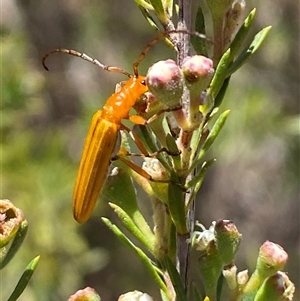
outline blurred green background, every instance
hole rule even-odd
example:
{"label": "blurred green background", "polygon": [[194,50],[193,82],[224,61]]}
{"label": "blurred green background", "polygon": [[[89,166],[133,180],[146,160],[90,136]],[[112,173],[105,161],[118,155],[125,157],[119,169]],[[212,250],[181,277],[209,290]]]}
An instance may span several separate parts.
{"label": "blurred green background", "polygon": [[[72,218],[71,199],[74,182],[86,132],[93,114],[114,90],[116,82],[123,80],[123,76],[103,71],[93,65],[79,59],[61,54],[50,57],[48,61],[50,72],[46,72],[41,65],[41,59],[46,52],[56,47],[64,47],[76,49],[97,58],[105,64],[118,66],[131,72],[131,66],[146,44],[155,34],[131,0],[89,1],[1,0],[1,156],[2,162],[1,197],[9,199],[24,211],[30,227],[24,245],[10,265],[1,272],[1,297],[5,301],[28,262],[36,255],[41,255],[41,260],[33,279],[19,300],[65,300],[78,289],[88,285],[94,287],[105,301],[114,301],[122,292],[137,289],[158,297],[156,288],[136,258],[118,242],[100,221],[102,215],[114,218],[105,201],[97,207],[91,219],[84,225],[78,225]],[[213,219],[230,219],[235,222],[244,238],[238,257],[238,269],[254,268],[259,246],[267,239],[282,245],[289,254],[290,260],[286,268],[293,283],[300,284],[299,267],[299,167],[299,35],[299,2],[288,0],[275,5],[273,0],[261,1],[248,1],[248,11],[254,7],[258,8],[254,33],[263,27],[272,25],[273,29],[262,47],[249,63],[234,75],[227,95],[221,109],[231,109],[231,114],[222,134],[216,142],[210,155],[217,157],[218,161],[208,174],[198,198],[197,207],[197,219],[208,227]],[[141,64],[141,73],[145,72],[152,62],[170,57],[172,53],[161,41]]]}

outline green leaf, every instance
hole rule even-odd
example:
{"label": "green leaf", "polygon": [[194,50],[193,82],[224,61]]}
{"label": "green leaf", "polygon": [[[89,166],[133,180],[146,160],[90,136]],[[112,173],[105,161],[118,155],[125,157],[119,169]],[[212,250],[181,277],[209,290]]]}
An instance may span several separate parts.
{"label": "green leaf", "polygon": [[[115,167],[119,167],[122,171],[126,173],[130,180],[130,177],[136,181],[144,190],[149,196],[151,196],[155,194],[149,182],[150,181],[138,173],[121,160],[118,160],[112,163]],[[116,192],[115,197],[111,198],[113,202],[119,204],[120,200],[120,194]],[[126,196],[127,201],[128,199],[133,202],[132,198],[127,198]],[[124,194],[125,189],[121,195],[124,195]],[[136,200],[136,196],[134,192],[134,196]],[[108,194],[107,195],[110,199],[110,195]],[[132,183],[131,181],[131,185],[133,185]],[[128,188],[131,189],[131,188],[132,187]],[[122,204],[121,207],[123,207]],[[130,204],[132,203],[127,203]]]}
{"label": "green leaf", "polygon": [[159,286],[162,291],[168,296],[169,296],[169,292],[166,285],[162,280],[161,276],[161,272],[155,265],[149,257],[139,248],[134,245],[117,226],[110,221],[109,219],[102,217],[102,220],[108,227],[117,237],[117,238],[121,240],[123,244],[131,250],[136,254],[137,254],[146,268],[150,275],[153,279]]}
{"label": "green leaf", "polygon": [[21,246],[26,236],[28,228],[28,223],[25,219],[25,221],[23,221],[14,238],[7,252],[4,257],[1,257],[0,268],[0,270],[4,268],[10,261],[15,255]]}
{"label": "green leaf", "polygon": [[[134,134],[138,137],[140,141],[146,149],[149,154],[153,154],[160,150],[160,146],[158,146],[158,144],[155,140],[155,138],[152,132],[151,133],[149,129],[147,126],[141,125],[134,125],[133,130]],[[156,155],[156,157],[161,163],[167,171],[170,171],[172,167],[171,168],[171,163],[169,157],[166,153],[167,152],[161,152]],[[163,134],[166,141],[166,136],[167,134],[163,132]]]}
{"label": "green leaf", "polygon": [[206,154],[213,143],[219,134],[225,123],[230,112],[230,110],[226,110],[228,111],[223,112],[218,118],[206,139],[196,159],[191,166],[190,171],[194,170],[201,160]]}
{"label": "green leaf", "polygon": [[227,77],[224,81],[222,86],[214,101],[214,108],[219,108],[222,103],[226,93],[227,89],[228,88],[231,77]]}
{"label": "green leaf", "polygon": [[174,183],[178,183],[177,178],[177,176],[173,173],[171,173],[171,177],[168,192],[169,199],[168,202],[169,209],[172,220],[176,228],[176,232],[180,235],[184,235],[184,234],[188,233],[186,216],[185,205],[184,193],[181,187],[180,186]]}
{"label": "green leaf", "polygon": [[226,77],[230,76],[232,74],[237,70],[250,59],[250,58],[256,51],[261,45],[264,40],[268,34],[272,26],[268,26],[256,34],[252,42],[249,46],[245,48],[239,56],[228,68],[226,73]]}
{"label": "green leaf", "polygon": [[234,38],[230,45],[231,52],[231,56],[230,61],[232,61],[234,57],[240,48],[248,33],[251,28],[252,25],[255,18],[256,10],[257,9],[253,9],[249,14],[240,28]]}
{"label": "green leaf", "polygon": [[[147,21],[151,26],[152,27],[156,30],[159,30],[159,28],[157,24],[156,23],[156,22],[149,13],[147,9],[144,7],[139,5],[139,8],[141,12]],[[153,7],[152,8],[153,10]]]}
{"label": "green leaf", "polygon": [[204,286],[206,295],[212,300],[217,300],[217,295],[218,281],[220,276],[222,272],[222,262],[220,259],[219,252],[215,245],[214,241],[211,241],[207,248],[205,252],[200,255],[198,262],[199,271],[200,271]]}
{"label": "green leaf", "polygon": [[[202,55],[208,57],[207,44],[206,40],[194,35],[191,35],[191,43],[195,50],[197,54]],[[202,9],[201,7],[198,7],[196,16],[195,25],[195,31],[197,32],[205,35],[205,21]]]}
{"label": "green leaf", "polygon": [[39,262],[40,256],[37,256],[30,262],[26,268],[13,292],[9,298],[8,297],[8,301],[14,301],[18,299],[19,297],[23,292],[30,280]]}
{"label": "green leaf", "polygon": [[163,262],[161,262],[163,266],[167,271],[169,275],[173,285],[174,289],[176,293],[176,300],[179,301],[187,301],[187,298],[183,284],[181,280],[181,278],[174,264],[171,259],[167,256],[161,261]]}
{"label": "green leaf", "polygon": [[[174,138],[171,134],[167,134],[166,137],[166,142],[168,150],[175,155],[172,155],[173,165],[174,167],[171,166],[171,168],[173,168],[176,170],[180,169],[181,167],[180,153],[178,147]],[[176,155],[177,154],[179,155]]]}
{"label": "green leaf", "polygon": [[146,1],[144,0],[135,0],[135,1],[139,6],[144,8],[145,9],[152,10],[154,9],[153,6]]}
{"label": "green leaf", "polygon": [[224,81],[228,75],[227,69],[230,62],[231,54],[231,52],[229,48],[223,55],[218,64],[208,92],[209,96],[210,95],[215,99],[223,85]]}
{"label": "green leaf", "polygon": [[133,222],[143,234],[145,236],[151,241],[151,237],[153,234],[147,222],[140,211],[138,205],[136,198],[136,192],[131,179],[129,175],[123,170],[119,169],[118,174],[108,178],[104,189],[103,190],[103,194],[119,208],[125,213],[126,213]]}
{"label": "green leaf", "polygon": [[157,15],[157,16],[163,24],[164,24],[168,23],[168,19],[163,5],[162,0],[150,0],[150,2],[152,5]]}
{"label": "green leaf", "polygon": [[[136,192],[130,177],[123,169],[119,168],[116,172],[116,174],[108,177],[104,188],[102,193],[106,197],[111,201],[115,203],[121,207],[131,216],[135,214],[135,212],[139,210],[136,198]],[[114,167],[115,166],[117,162],[113,162]]]}
{"label": "green leaf", "polygon": [[176,258],[177,241],[176,237],[177,239],[176,229],[174,223],[171,223],[169,238],[169,246],[168,255],[171,259]]}
{"label": "green leaf", "polygon": [[[109,204],[115,212],[120,220],[130,233],[136,237],[150,252],[154,254],[154,242],[155,238],[148,225],[144,219],[140,211],[135,211],[135,213],[131,216],[128,215],[122,208],[115,204],[111,203],[109,203]],[[146,223],[146,225],[141,227],[135,223],[136,222],[132,219],[138,219],[138,223],[141,224],[140,221],[142,218],[142,223]]]}
{"label": "green leaf", "polygon": [[173,0],[164,0],[164,4],[165,10],[167,13],[170,19],[171,17],[172,19],[173,11]]}
{"label": "green leaf", "polygon": [[194,176],[192,180],[185,185],[185,187],[186,189],[193,188],[192,192],[190,196],[190,200],[188,205],[195,199],[196,195],[200,188],[204,179],[204,177],[208,169],[212,164],[216,162],[216,159],[212,159],[208,161],[206,161],[204,162],[201,167],[199,172]]}
{"label": "green leaf", "polygon": [[217,287],[217,301],[221,301],[221,296],[223,288],[224,278],[225,277],[221,274],[218,280]]}
{"label": "green leaf", "polygon": [[201,293],[199,289],[198,285],[195,284],[197,283],[193,283],[192,286],[193,300],[196,301],[202,301],[204,298]]}

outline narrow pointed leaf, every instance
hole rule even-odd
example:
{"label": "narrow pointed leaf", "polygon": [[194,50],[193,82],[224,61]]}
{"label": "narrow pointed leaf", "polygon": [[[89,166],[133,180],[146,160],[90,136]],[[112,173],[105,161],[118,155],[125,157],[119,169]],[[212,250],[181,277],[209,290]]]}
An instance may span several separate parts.
{"label": "narrow pointed leaf", "polygon": [[171,217],[174,224],[176,228],[176,232],[181,235],[188,233],[186,216],[185,205],[184,194],[183,190],[177,185],[173,183],[177,183],[176,180],[174,173],[172,173],[168,191],[169,199],[168,205]]}
{"label": "narrow pointed leaf", "polygon": [[[151,26],[152,27],[156,30],[159,30],[159,28],[157,24],[156,23],[156,22],[149,13],[148,11],[149,10],[144,7],[140,5],[139,4],[139,8],[141,12],[147,21]],[[153,10],[153,7],[152,8]]]}
{"label": "narrow pointed leaf", "polygon": [[214,104],[214,108],[219,108],[222,103],[226,93],[227,89],[229,85],[230,80],[231,76],[227,77],[224,81],[222,86],[218,94],[215,99]]}
{"label": "narrow pointed leaf", "polygon": [[[201,38],[194,35],[192,35],[191,38],[191,43],[194,48],[197,54],[206,56],[207,57],[208,56],[207,45],[206,40]],[[205,21],[202,9],[201,7],[198,7],[196,16],[195,25],[195,31],[197,32],[205,35]]]}
{"label": "narrow pointed leaf", "polygon": [[[142,229],[136,225],[134,221],[122,208],[115,204],[111,203],[109,203],[109,204],[115,212],[120,220],[130,233],[136,237],[152,254],[154,252],[153,248],[154,242],[154,237],[153,233],[148,231],[149,227],[146,228],[146,233],[143,233],[143,229]],[[137,213],[141,214],[140,212]]]}
{"label": "narrow pointed leaf", "polygon": [[227,69],[230,62],[231,53],[229,48],[223,55],[218,64],[213,78],[211,84],[210,88],[208,93],[215,99],[223,85],[224,81],[228,75]]}
{"label": "narrow pointed leaf", "polygon": [[163,6],[162,0],[150,0],[150,2],[152,5],[156,13],[158,18],[161,20],[163,24],[166,24],[168,20],[166,14],[165,15],[165,10]]}
{"label": "narrow pointed leaf", "polygon": [[136,198],[136,192],[133,186],[132,180],[128,174],[120,168],[117,175],[108,178],[103,193],[109,200],[124,211],[130,218],[139,229],[142,233],[150,239],[153,234],[148,224],[139,209],[138,204]]}
{"label": "narrow pointed leaf", "polygon": [[214,159],[212,159],[208,161],[205,161],[202,165],[200,170],[194,177],[191,181],[186,184],[185,188],[187,189],[191,188],[195,187],[194,188],[192,191],[190,198],[191,202],[195,199],[197,193],[201,187],[205,175],[207,171],[212,164],[216,162],[216,160]]}
{"label": "narrow pointed leaf", "polygon": [[166,269],[169,275],[173,285],[174,289],[176,293],[176,300],[179,301],[187,301],[187,298],[183,284],[181,280],[181,278],[174,264],[168,256],[166,256],[162,262],[163,267]]}
{"label": "narrow pointed leaf", "polygon": [[171,134],[167,134],[166,137],[166,142],[168,150],[175,155],[171,155],[172,157],[174,167],[171,167],[172,169],[175,168],[175,170],[180,169],[181,165],[180,154],[178,147],[175,141],[174,137],[171,136]]}
{"label": "narrow pointed leaf", "polygon": [[136,3],[140,6],[146,9],[153,10],[153,6],[146,1],[144,0],[135,0]]}
{"label": "narrow pointed leaf", "polygon": [[237,70],[250,59],[250,58],[256,51],[261,45],[264,40],[268,34],[272,26],[268,26],[256,34],[253,41],[252,42],[249,46],[250,47],[245,48],[236,60],[228,67],[226,77],[230,76],[232,74]]}
{"label": "narrow pointed leaf", "polygon": [[159,273],[157,268],[154,265],[150,258],[139,248],[134,245],[117,226],[110,221],[109,219],[102,217],[102,220],[108,227],[117,237],[117,238],[121,240],[122,243],[136,254],[138,255],[142,262],[145,266],[153,280],[158,284],[160,288],[165,294],[169,295],[169,294],[168,290]]}
{"label": "narrow pointed leaf", "polygon": [[165,10],[167,13],[170,19],[171,17],[172,19],[173,11],[173,0],[165,0],[164,3]]}
{"label": "narrow pointed leaf", "polygon": [[197,286],[194,282],[192,286],[193,298],[194,296],[193,300],[196,301],[202,301],[203,299],[203,297],[199,289],[198,284]]}
{"label": "narrow pointed leaf", "polygon": [[23,292],[31,278],[39,262],[40,256],[37,256],[30,262],[26,268],[13,292],[9,298],[8,297],[8,301],[14,301],[18,299],[19,297]]}
{"label": "narrow pointed leaf", "polygon": [[[158,151],[160,148],[155,140],[154,135],[150,131],[147,126],[139,125],[135,126],[134,126],[133,130],[140,140],[140,141],[144,146],[149,154],[152,154]],[[170,165],[170,161],[168,156],[165,151],[160,153],[155,157],[159,160],[166,170],[170,170],[171,169]],[[166,137],[167,133],[164,133],[165,137]]]}
{"label": "narrow pointed leaf", "polygon": [[217,137],[224,125],[230,112],[230,110],[226,110],[228,111],[223,112],[218,118],[210,132],[201,149],[196,159],[193,163],[190,169],[191,170],[192,170],[199,164],[201,160],[206,154],[209,149]]}
{"label": "narrow pointed leaf", "polygon": [[255,18],[256,11],[255,7],[249,14],[240,28],[234,38],[230,46],[231,52],[231,57],[230,61],[232,61],[234,57],[239,50],[242,44],[247,36]]}

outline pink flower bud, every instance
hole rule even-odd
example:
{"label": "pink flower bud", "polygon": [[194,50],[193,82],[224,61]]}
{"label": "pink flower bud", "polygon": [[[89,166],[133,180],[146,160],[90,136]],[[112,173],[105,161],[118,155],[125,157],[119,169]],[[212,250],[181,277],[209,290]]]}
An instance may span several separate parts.
{"label": "pink flower bud", "polygon": [[212,60],[204,56],[198,55],[194,55],[196,56],[186,57],[184,60],[182,66],[183,74],[186,81],[189,85],[195,84],[197,82],[201,81],[203,88],[202,92],[205,88],[206,88],[210,81],[214,73],[213,64]]}
{"label": "pink flower bud", "polygon": [[94,289],[90,287],[86,287],[85,289],[79,290],[73,295],[69,297],[68,301],[101,301],[101,299],[100,297]]}
{"label": "pink flower bud", "polygon": [[[203,107],[205,102],[205,107],[207,107],[208,102],[206,100],[205,94],[204,92],[207,88],[212,78],[214,71],[213,67],[213,63],[210,59],[200,55],[196,55],[194,56],[185,58],[183,62],[182,69],[186,87],[189,91],[190,103],[190,123],[197,128],[203,119],[203,114],[199,110],[199,108]],[[208,105],[210,107],[212,105]]]}
{"label": "pink flower bud", "polygon": [[222,259],[224,265],[226,266],[232,264],[234,261],[235,254],[237,253],[242,237],[241,232],[240,234],[238,230],[233,222],[228,220],[219,220],[216,224],[215,229],[216,243]]}
{"label": "pink flower bud", "polygon": [[278,271],[284,267],[288,259],[288,255],[280,245],[273,243],[267,240],[260,248],[256,266],[256,269],[247,283],[244,288],[243,291],[246,295],[253,296],[265,280],[269,277],[275,275]]}
{"label": "pink flower bud", "polygon": [[274,270],[276,272],[284,267],[288,259],[288,255],[281,246],[272,242],[268,241],[266,241],[260,248],[258,261],[257,268],[270,270]]}
{"label": "pink flower bud", "polygon": [[165,61],[159,61],[149,68],[146,79],[147,85],[149,89],[154,95],[158,100],[168,107],[176,107],[180,102],[183,91],[182,73],[180,69],[174,61],[169,59]]}

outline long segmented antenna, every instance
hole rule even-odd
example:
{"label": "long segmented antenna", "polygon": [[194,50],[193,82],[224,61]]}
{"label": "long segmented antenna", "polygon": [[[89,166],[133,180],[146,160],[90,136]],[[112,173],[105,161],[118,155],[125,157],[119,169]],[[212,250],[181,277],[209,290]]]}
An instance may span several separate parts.
{"label": "long segmented antenna", "polygon": [[[49,70],[45,62],[47,58],[51,55],[55,53],[65,53],[70,55],[75,56],[94,64],[102,69],[107,71],[120,73],[125,75],[129,77],[133,76],[128,72],[118,67],[106,66],[96,59],[94,59],[86,54],[70,49],[62,48],[58,48],[52,50],[45,54],[42,60],[42,65],[48,72]],[[139,76],[138,70],[138,66],[148,53],[153,46],[160,40],[167,37],[173,33],[179,33],[193,35],[200,37],[198,38],[206,39],[208,42],[213,43],[210,39],[208,39],[205,35],[195,31],[179,30],[171,30],[169,31],[161,32],[153,39],[149,42],[141,53],[138,58],[133,65],[134,76],[137,77]]]}
{"label": "long segmented antenna", "polygon": [[77,51],[69,49],[62,48],[58,48],[52,50],[45,54],[42,60],[42,64],[44,68],[48,71],[50,71],[49,70],[45,62],[47,58],[51,55],[55,53],[64,53],[81,58],[86,61],[90,62],[104,70],[106,70],[112,72],[117,72],[125,75],[129,77],[132,77],[132,75],[126,71],[122,69],[117,67],[107,66],[103,64],[99,61],[96,59],[94,59],[84,53],[81,53]]}
{"label": "long segmented antenna", "polygon": [[202,39],[206,39],[208,42],[213,43],[210,39],[208,39],[205,35],[195,31],[181,30],[169,30],[171,31],[167,31],[159,33],[157,36],[148,43],[134,64],[133,63],[134,76],[138,77],[138,67],[140,63],[145,57],[151,48],[160,40],[169,36],[170,34],[175,33],[181,33],[185,34],[194,35]]}

